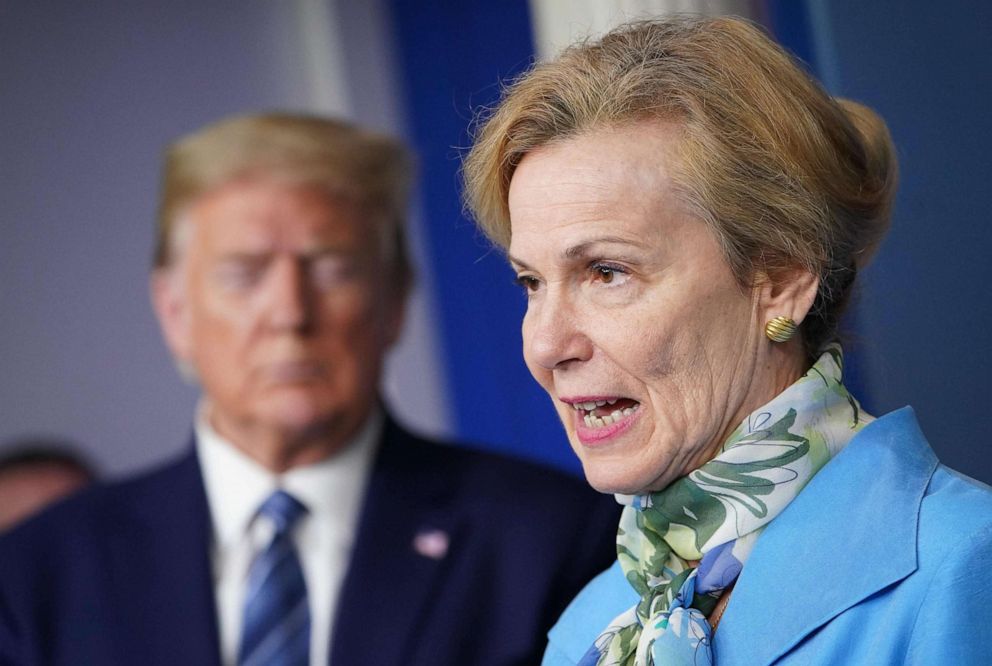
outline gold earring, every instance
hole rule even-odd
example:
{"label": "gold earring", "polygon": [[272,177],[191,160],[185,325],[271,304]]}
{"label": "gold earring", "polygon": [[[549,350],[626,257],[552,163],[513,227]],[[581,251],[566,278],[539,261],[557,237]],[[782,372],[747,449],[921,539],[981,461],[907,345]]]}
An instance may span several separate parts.
{"label": "gold earring", "polygon": [[779,316],[770,320],[765,327],[765,334],[772,342],[784,342],[788,340],[793,336],[797,329],[797,324],[792,318],[784,316]]}

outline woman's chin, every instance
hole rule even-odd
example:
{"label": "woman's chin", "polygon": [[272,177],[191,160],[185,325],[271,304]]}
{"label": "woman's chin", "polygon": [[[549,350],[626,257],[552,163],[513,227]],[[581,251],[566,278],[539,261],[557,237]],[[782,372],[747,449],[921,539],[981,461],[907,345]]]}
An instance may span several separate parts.
{"label": "woman's chin", "polygon": [[631,495],[642,494],[650,491],[649,487],[654,479],[644,478],[644,474],[634,474],[629,468],[629,464],[609,465],[598,462],[583,460],[583,470],[588,484],[597,491],[607,494],[618,494]]}

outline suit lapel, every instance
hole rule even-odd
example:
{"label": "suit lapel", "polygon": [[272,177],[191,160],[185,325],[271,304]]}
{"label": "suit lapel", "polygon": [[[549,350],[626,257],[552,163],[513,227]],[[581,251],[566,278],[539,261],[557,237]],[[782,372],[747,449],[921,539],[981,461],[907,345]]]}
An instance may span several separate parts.
{"label": "suit lapel", "polygon": [[175,464],[156,473],[132,489],[133,494],[112,521],[108,538],[109,547],[111,586],[115,591],[114,607],[119,613],[116,643],[121,651],[121,663],[164,664],[219,664],[219,649],[212,579],[209,558],[210,529],[207,501],[195,452],[191,446],[189,452]]}
{"label": "suit lapel", "polygon": [[[919,430],[911,410],[906,408],[873,422],[809,483],[800,496],[764,531],[742,573],[715,637],[716,655],[724,644],[728,653],[747,655],[740,663],[768,664],[778,659],[835,616],[883,588],[904,578],[916,569],[916,541],[919,507],[937,461]],[[786,605],[791,613],[781,612]]]}
{"label": "suit lapel", "polygon": [[457,547],[459,528],[457,519],[448,508],[450,495],[441,466],[432,464],[433,451],[387,419],[381,446],[370,477],[352,556],[339,599],[335,626],[332,633],[332,664],[369,663],[369,655],[374,654],[376,664],[404,663],[407,649],[425,615],[421,612],[447,563],[449,550]]}

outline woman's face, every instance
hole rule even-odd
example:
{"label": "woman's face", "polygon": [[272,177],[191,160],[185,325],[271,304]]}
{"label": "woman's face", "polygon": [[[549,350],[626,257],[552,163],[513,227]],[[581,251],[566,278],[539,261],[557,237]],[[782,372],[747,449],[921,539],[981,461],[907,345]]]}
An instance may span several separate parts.
{"label": "woman's face", "polygon": [[784,388],[767,358],[761,289],[742,290],[734,278],[709,227],[680,207],[670,179],[679,127],[654,122],[588,133],[532,152],[524,158],[513,176],[509,196],[512,238],[508,254],[529,301],[522,327],[525,360],[532,374],[551,397],[591,485],[603,492],[635,493],[662,488],[712,458],[725,437],[749,413]]}

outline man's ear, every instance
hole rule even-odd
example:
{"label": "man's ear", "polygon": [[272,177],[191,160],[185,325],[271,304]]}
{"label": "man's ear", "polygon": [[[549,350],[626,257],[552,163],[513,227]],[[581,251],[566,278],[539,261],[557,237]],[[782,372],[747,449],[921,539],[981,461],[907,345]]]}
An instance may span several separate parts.
{"label": "man's ear", "polygon": [[773,276],[762,272],[758,277],[758,286],[759,310],[763,317],[762,324],[775,317],[784,316],[793,319],[798,326],[807,315],[815,300],[819,286],[819,278],[804,268],[797,266],[776,271]]}
{"label": "man's ear", "polygon": [[154,270],[151,276],[150,287],[151,300],[164,338],[177,364],[182,368],[191,364],[191,347],[188,306],[185,285],[177,267],[171,266]]}
{"label": "man's ear", "polygon": [[410,297],[410,284],[404,284],[386,288],[390,291],[388,298],[389,303],[388,308],[384,314],[385,318],[384,325],[384,341],[387,349],[395,346],[402,334],[407,314]]}

